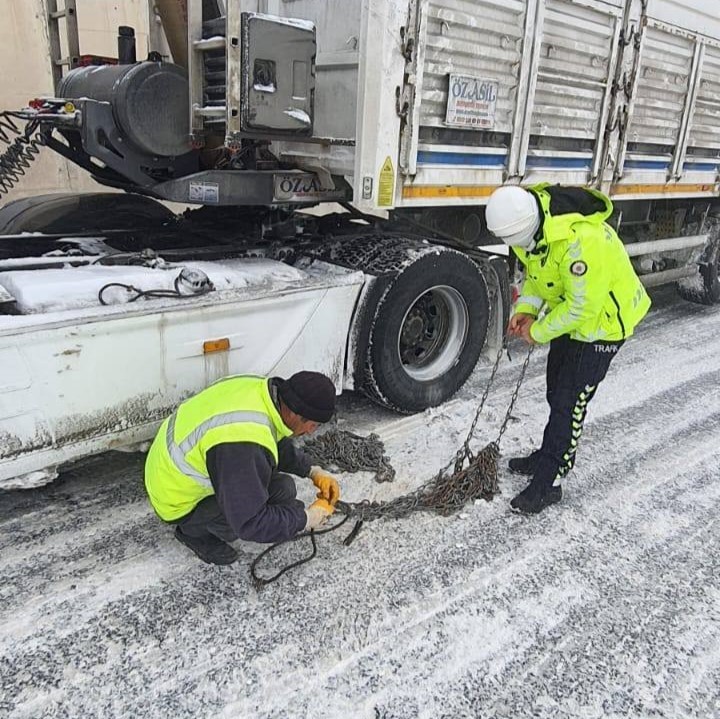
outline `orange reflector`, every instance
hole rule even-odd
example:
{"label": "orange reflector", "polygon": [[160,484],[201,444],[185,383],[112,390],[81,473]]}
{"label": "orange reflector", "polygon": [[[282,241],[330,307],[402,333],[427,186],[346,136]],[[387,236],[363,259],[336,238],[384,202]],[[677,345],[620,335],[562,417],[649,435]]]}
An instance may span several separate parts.
{"label": "orange reflector", "polygon": [[227,338],[222,338],[220,339],[204,341],[203,346],[203,353],[205,354],[229,350],[230,346],[230,340]]}

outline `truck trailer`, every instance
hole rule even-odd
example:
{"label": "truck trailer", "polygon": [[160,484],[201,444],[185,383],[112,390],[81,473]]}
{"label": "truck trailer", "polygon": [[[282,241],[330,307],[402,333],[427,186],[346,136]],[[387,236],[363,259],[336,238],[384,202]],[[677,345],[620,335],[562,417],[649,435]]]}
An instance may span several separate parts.
{"label": "truck trailer", "polygon": [[[64,193],[15,200],[0,210],[0,487],[30,486],[52,480],[61,464],[84,455],[144,443],[179,402],[224,375],[243,373],[284,375],[302,368],[324,371],[340,389],[354,389],[399,412],[419,412],[450,398],[471,374],[484,348],[496,352],[507,320],[513,268],[493,251],[484,220],[486,198],[500,185],[547,182],[595,187],[612,197],[613,221],[645,285],[676,283],[682,298],[708,305],[720,301],[719,259],[720,177],[720,11],[713,0],[287,0],[157,0],[171,58],[154,51],[138,62],[130,27],[119,32],[118,59],[82,57],[74,0],[51,4],[48,19],[57,86],[19,110],[0,114],[0,136],[9,146],[0,160],[0,193],[14,187],[38,152],[57,151],[111,190],[83,195]],[[178,216],[163,201],[195,206]]]}

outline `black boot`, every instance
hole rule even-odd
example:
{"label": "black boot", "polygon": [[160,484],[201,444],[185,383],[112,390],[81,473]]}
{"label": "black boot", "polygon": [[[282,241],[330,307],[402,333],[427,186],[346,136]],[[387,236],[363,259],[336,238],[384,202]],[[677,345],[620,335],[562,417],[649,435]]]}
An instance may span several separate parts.
{"label": "black boot", "polygon": [[539,451],[537,450],[525,457],[519,457],[511,458],[508,462],[508,467],[513,473],[532,476],[535,470],[539,456]]}
{"label": "black boot", "polygon": [[176,527],[175,534],[176,539],[188,547],[203,561],[209,564],[222,565],[230,565],[238,559],[238,554],[231,546],[213,535],[208,533],[200,537],[193,537],[183,533],[180,527]]}
{"label": "black boot", "polygon": [[515,510],[527,514],[537,514],[547,507],[560,501],[562,497],[562,488],[559,486],[554,486],[543,483],[531,482],[528,486],[511,501],[511,507]]}

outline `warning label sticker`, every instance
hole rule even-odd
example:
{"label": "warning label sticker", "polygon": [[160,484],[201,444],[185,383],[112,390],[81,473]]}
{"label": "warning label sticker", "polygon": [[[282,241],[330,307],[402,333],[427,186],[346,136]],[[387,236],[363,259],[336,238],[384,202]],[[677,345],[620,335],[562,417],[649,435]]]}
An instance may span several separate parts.
{"label": "warning label sticker", "polygon": [[219,183],[197,182],[190,182],[188,198],[190,202],[199,202],[205,204],[215,204],[219,203]]}
{"label": "warning label sticker", "polygon": [[389,207],[393,206],[394,200],[395,174],[392,159],[388,156],[385,161],[380,172],[378,187],[378,206],[383,207]]}

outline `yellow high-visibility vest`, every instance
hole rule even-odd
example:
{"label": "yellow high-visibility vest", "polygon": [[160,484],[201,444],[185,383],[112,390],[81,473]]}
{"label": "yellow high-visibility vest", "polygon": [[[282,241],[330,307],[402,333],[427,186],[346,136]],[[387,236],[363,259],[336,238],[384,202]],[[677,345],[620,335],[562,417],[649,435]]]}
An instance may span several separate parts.
{"label": "yellow high-visibility vest", "polygon": [[152,505],[159,517],[167,522],[186,516],[204,498],[214,493],[206,465],[207,452],[216,445],[231,442],[248,442],[258,444],[268,450],[277,464],[278,458],[277,443],[283,438],[291,436],[292,432],[284,423],[270,395],[268,378],[249,376],[236,376],[220,380],[182,403],[172,415],[163,422],[151,447],[145,465],[145,486]]}
{"label": "yellow high-visibility vest", "polygon": [[514,313],[526,313],[537,317],[544,307],[547,313],[532,325],[531,334],[535,341],[542,344],[565,334],[576,340],[590,342],[599,340],[618,341],[629,337],[649,309],[651,302],[631,263],[625,247],[613,229],[604,221],[612,214],[612,203],[606,196],[595,190],[587,190],[604,209],[586,215],[577,211],[553,216],[550,210],[553,188],[547,183],[528,188],[538,199],[543,212],[542,237],[532,253],[516,247],[512,248],[525,268],[525,278],[520,296],[514,308]]}

